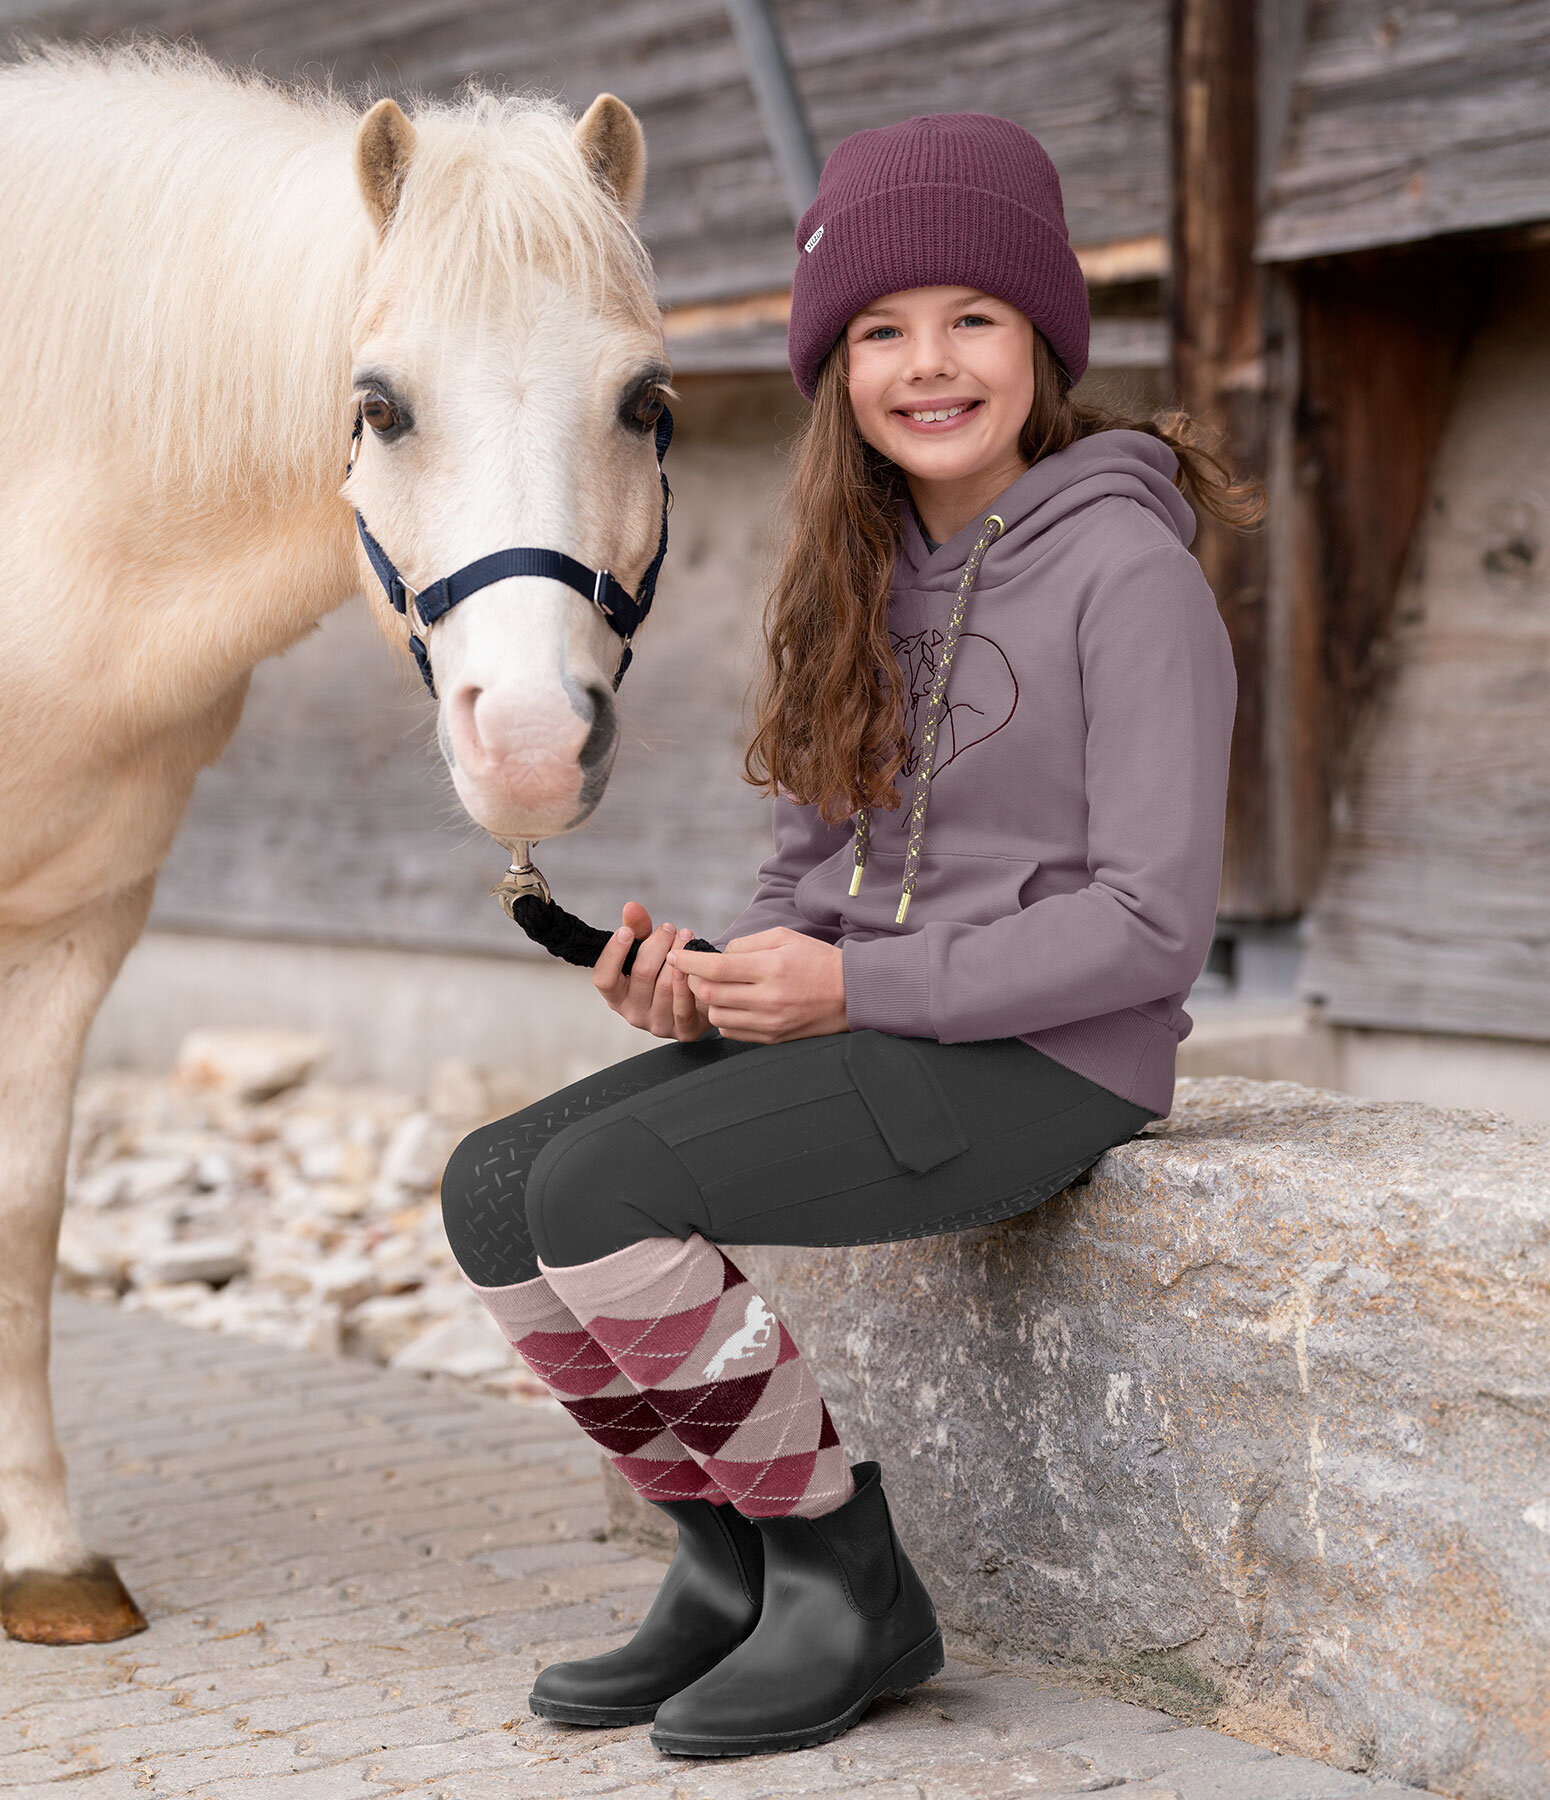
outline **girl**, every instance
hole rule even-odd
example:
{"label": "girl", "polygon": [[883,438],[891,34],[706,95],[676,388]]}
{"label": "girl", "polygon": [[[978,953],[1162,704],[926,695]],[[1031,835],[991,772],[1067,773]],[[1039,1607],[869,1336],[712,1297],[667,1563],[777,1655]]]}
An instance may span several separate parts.
{"label": "girl", "polygon": [[983,1226],[1035,1207],[1171,1106],[1176,1045],[1192,1026],[1182,1006],[1214,935],[1235,685],[1228,638],[1190,544],[1194,501],[1241,522],[1257,508],[1177,418],[1165,428],[1101,414],[1069,396],[1087,363],[1089,312],[1053,166],[1033,136],[1003,118],[957,113],[853,135],[833,152],[799,232],[789,337],[792,373],[813,405],[794,471],[791,537],[766,624],[768,659],[746,773],[773,797],[774,845],[750,905],[705,954],[632,901],[593,978],[609,1006],[666,1043],[468,1137],[443,1183],[447,1232],[462,1269],[521,1354],[634,1487],[677,1521],[679,1548],[651,1612],[626,1648],[542,1670],[529,1705],[547,1718],[605,1726],[654,1717],[653,1743],[681,1755],[737,1755],[818,1744],[846,1730],[883,1690],[904,1691],[943,1666],[934,1606],[895,1536],[876,1463],[851,1464],[793,1338],[718,1243],[869,1244]]}

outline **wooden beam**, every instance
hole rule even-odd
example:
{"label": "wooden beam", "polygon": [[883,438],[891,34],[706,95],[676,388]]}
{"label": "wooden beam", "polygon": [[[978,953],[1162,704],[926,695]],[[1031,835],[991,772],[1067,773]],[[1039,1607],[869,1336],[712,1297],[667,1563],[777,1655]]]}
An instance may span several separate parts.
{"label": "wooden beam", "polygon": [[[1253,261],[1257,203],[1256,8],[1239,0],[1173,0],[1171,46],[1173,183],[1171,201],[1170,312],[1175,390],[1183,409],[1224,433],[1232,461],[1240,471],[1263,478],[1268,468],[1269,391],[1261,273]],[[1232,641],[1239,682],[1220,907],[1225,916],[1264,920],[1286,914],[1291,899],[1277,877],[1269,759],[1267,584],[1267,534],[1240,534],[1203,515],[1192,547],[1208,577]]]}
{"label": "wooden beam", "polygon": [[[669,339],[766,323],[787,324],[790,308],[790,288],[779,288],[712,302],[672,306],[663,310],[664,326]],[[1168,243],[1162,235],[1157,234],[1098,243],[1073,246],[1089,287],[1120,285],[1165,278],[1169,267]]]}

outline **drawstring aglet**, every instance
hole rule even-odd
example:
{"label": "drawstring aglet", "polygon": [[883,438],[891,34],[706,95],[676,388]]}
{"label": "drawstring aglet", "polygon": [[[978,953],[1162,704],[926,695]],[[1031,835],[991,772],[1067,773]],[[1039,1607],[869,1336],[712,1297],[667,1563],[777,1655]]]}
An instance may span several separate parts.
{"label": "drawstring aglet", "polygon": [[907,891],[902,897],[896,915],[896,924],[903,924],[910,902],[911,896]]}
{"label": "drawstring aglet", "polygon": [[853,897],[858,893],[862,877],[862,865],[858,862],[854,868],[848,894]]}

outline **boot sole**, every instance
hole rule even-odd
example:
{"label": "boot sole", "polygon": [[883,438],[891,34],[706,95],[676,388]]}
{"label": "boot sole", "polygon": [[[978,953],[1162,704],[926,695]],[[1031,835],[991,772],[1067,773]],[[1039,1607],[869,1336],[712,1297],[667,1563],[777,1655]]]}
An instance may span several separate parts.
{"label": "boot sole", "polygon": [[581,1726],[606,1727],[629,1725],[653,1720],[662,1701],[631,1706],[607,1706],[547,1700],[530,1695],[527,1704],[530,1713],[552,1721]]}
{"label": "boot sole", "polygon": [[836,1717],[819,1725],[786,1731],[736,1737],[712,1737],[652,1731],[649,1738],[654,1748],[670,1754],[700,1757],[738,1757],[810,1748],[826,1743],[854,1726],[873,1702],[885,1692],[900,1696],[941,1672],[946,1659],[940,1630],[894,1663],[857,1701]]}

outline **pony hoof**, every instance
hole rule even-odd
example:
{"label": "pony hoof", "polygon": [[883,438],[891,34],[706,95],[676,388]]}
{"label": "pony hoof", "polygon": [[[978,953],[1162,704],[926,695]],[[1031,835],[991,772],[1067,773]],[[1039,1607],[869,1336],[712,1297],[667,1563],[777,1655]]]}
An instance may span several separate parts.
{"label": "pony hoof", "polygon": [[66,1645],[110,1642],[145,1630],[148,1623],[108,1557],[98,1555],[70,1574],[26,1569],[0,1576],[0,1621],[7,1636],[16,1640],[51,1645]]}

